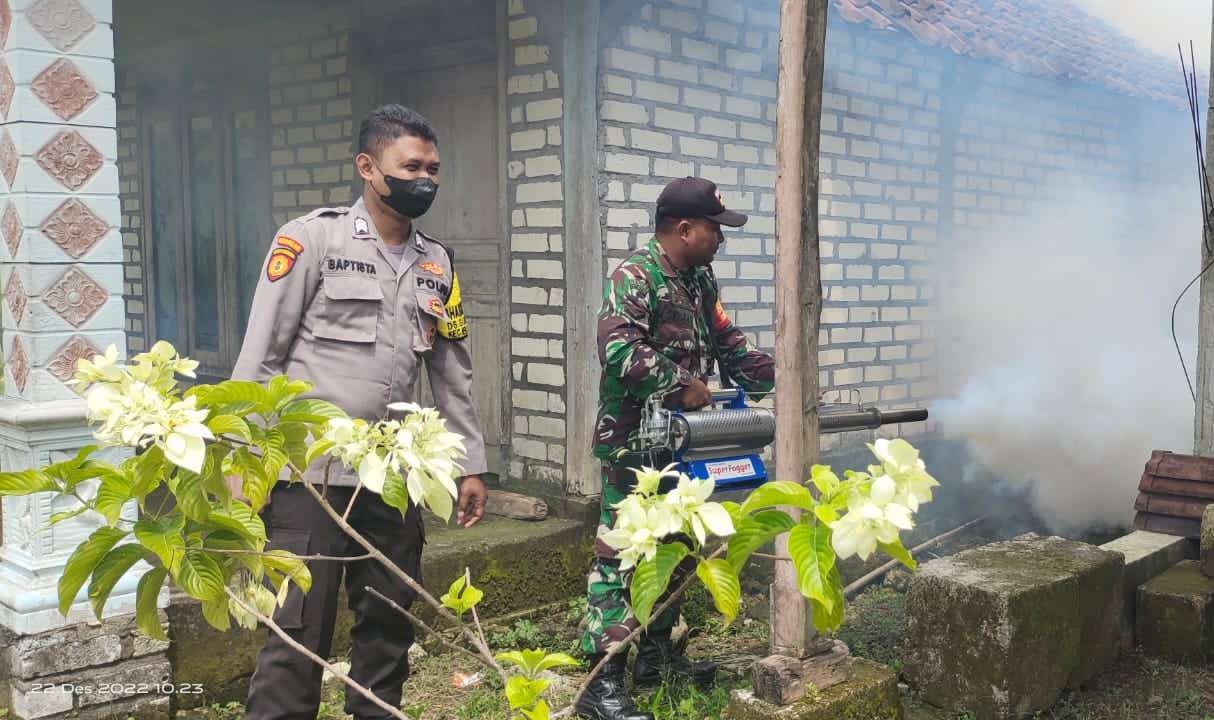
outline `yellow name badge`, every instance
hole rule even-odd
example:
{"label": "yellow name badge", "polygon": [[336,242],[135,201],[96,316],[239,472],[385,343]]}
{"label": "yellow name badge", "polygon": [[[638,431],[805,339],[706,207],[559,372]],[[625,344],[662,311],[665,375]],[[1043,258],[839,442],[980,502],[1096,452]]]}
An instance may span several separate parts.
{"label": "yellow name badge", "polygon": [[467,321],[462,306],[460,286],[457,273],[453,272],[452,282],[450,295],[445,305],[447,319],[438,321],[438,332],[443,338],[451,340],[463,340],[468,336]]}

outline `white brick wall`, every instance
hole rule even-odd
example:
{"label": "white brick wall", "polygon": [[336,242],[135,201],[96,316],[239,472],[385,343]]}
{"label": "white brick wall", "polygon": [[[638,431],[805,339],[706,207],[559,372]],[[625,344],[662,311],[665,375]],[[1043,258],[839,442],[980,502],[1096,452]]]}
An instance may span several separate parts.
{"label": "white brick wall", "polygon": [[[511,459],[508,472],[513,480],[549,478],[556,482],[562,477],[565,453],[564,354],[564,204],[561,125],[564,110],[560,87],[559,46],[554,34],[559,32],[543,0],[510,0],[507,36],[511,45],[507,81],[510,112],[507,193],[512,227],[510,245],[512,275],[510,299],[511,325]],[[635,109],[624,103],[610,111],[634,118]],[[634,39],[646,43],[650,33],[638,27]],[[615,59],[627,67],[634,59],[624,53]]]}

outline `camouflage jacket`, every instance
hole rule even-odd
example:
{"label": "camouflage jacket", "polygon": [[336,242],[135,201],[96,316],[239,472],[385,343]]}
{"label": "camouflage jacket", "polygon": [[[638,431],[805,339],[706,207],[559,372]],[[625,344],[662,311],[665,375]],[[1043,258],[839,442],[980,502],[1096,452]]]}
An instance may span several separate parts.
{"label": "camouflage jacket", "polygon": [[610,461],[634,446],[645,403],[650,396],[672,394],[689,384],[693,376],[706,381],[715,344],[722,367],[720,371],[749,393],[758,397],[771,391],[774,383],[774,358],[752,347],[743,332],[733,324],[719,301],[719,289],[710,271],[703,267],[684,272],[675,271],[655,238],[643,249],[638,250],[611,274],[604,291],[604,302],[598,318],[597,341],[602,368],[594,456]]}

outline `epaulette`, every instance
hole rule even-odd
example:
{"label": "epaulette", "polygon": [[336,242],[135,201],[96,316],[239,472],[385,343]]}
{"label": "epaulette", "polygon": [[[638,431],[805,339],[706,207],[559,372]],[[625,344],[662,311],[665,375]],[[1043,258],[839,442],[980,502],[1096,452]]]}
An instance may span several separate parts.
{"label": "epaulette", "polygon": [[344,215],[350,211],[350,207],[346,206],[340,206],[336,207],[326,207],[316,209],[299,219],[303,223],[320,217],[324,217]]}
{"label": "epaulette", "polygon": [[452,248],[417,229],[417,234],[426,241],[433,243],[442,248],[447,254],[452,267],[454,267],[455,259],[455,254]]}

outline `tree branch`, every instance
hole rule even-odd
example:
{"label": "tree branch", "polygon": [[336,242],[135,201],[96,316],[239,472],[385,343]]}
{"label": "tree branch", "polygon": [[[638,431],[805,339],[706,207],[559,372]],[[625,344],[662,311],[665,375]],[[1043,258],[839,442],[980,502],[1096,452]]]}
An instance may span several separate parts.
{"label": "tree branch", "polygon": [[275,623],[272,618],[263,615],[253,607],[246,603],[229,588],[225,586],[225,591],[230,601],[235,603],[243,610],[256,618],[278,636],[288,645],[324,668],[344,683],[393,716],[402,720],[412,720],[400,710],[385,702],[369,690],[351,679],[344,673],[300,643],[292,638]]}
{"label": "tree branch", "polygon": [[500,674],[502,669],[486,662],[483,657],[448,639],[438,631],[432,628],[412,613],[371,586],[365,586],[365,590],[387,604],[413,623],[437,639],[444,645],[462,654]]}
{"label": "tree branch", "polygon": [[[487,644],[475,635],[467,626],[436,599],[418,582],[394,563],[345,520],[336,511],[311,483],[302,480],[303,486],[312,494],[326,514],[351,538],[415,593],[425,603],[435,609],[439,616],[458,629],[467,642],[490,664],[496,668],[504,683],[509,678],[496,662]],[[292,466],[292,471],[298,473],[298,469]]]}

